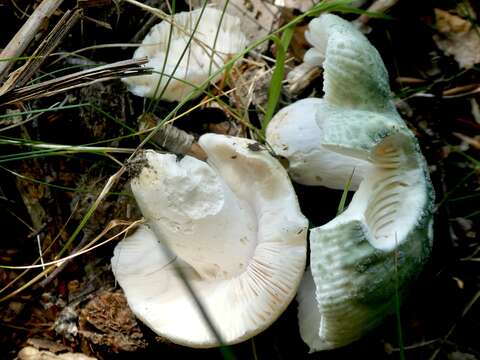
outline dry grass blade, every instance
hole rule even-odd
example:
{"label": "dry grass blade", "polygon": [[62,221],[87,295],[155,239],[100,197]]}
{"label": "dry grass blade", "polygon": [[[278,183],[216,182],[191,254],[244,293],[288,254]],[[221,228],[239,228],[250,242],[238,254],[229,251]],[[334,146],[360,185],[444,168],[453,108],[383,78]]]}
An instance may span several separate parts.
{"label": "dry grass blade", "polygon": [[125,60],[89,69],[84,70],[40,83],[26,86],[12,90],[6,94],[0,96],[0,106],[33,99],[50,96],[72,89],[90,85],[99,82],[129,76],[142,75],[151,73],[151,69],[139,66],[147,63],[147,58],[138,58],[140,59]]}
{"label": "dry grass blade", "polygon": [[81,9],[77,9],[73,11],[68,10],[58,22],[48,35],[42,42],[24,65],[10,74],[9,78],[8,78],[0,89],[0,96],[6,93],[11,89],[22,86],[29,80],[38,69],[50,53],[54,50],[80,18],[82,16],[83,10]]}
{"label": "dry grass blade", "polygon": [[115,147],[107,147],[85,146],[77,146],[58,144],[36,143],[28,143],[16,140],[6,139],[1,139],[0,142],[3,144],[7,144],[24,146],[26,145],[33,148],[47,149],[52,150],[76,152],[100,152],[121,153],[132,154],[135,150],[135,149]]}
{"label": "dry grass blade", "polygon": [[0,59],[4,59],[4,61],[0,61],[0,79],[2,79],[16,60],[16,57],[20,56],[34,37],[45,23],[45,22],[55,11],[64,0],[43,0],[41,4],[37,7],[33,13],[7,45],[0,54]]}
{"label": "dry grass blade", "polygon": [[[145,220],[142,219],[131,222],[116,220],[112,220],[103,231],[88,244],[82,247],[78,252],[74,252],[69,255],[62,258],[58,256],[55,260],[45,263],[46,268],[41,272],[23,285],[6,295],[0,298],[0,303],[16,295],[34,284],[44,277],[58,269],[66,262],[74,258],[100,247],[122,236],[124,236],[132,229]],[[106,233],[114,228],[120,226],[124,226],[126,227],[116,234],[97,244],[98,240],[105,236]],[[27,266],[10,267],[10,268],[23,269],[29,269],[42,268],[42,265],[29,265]]]}

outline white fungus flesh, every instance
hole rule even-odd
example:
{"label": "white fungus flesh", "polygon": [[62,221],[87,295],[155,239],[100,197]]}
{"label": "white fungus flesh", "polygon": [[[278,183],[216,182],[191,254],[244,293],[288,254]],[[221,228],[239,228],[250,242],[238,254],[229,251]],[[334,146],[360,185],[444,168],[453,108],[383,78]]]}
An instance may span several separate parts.
{"label": "white fungus flesh", "polygon": [[294,297],[304,271],[306,256],[307,221],[300,212],[297,199],[285,170],[267,151],[251,140],[208,134],[200,138],[199,143],[208,156],[208,164],[187,156],[178,161],[175,156],[146,151],[145,159],[146,165],[132,182],[132,189],[148,225],[141,228],[117,245],[112,260],[112,269],[134,313],[156,333],[176,343],[193,347],[210,347],[220,345],[211,332],[200,311],[179,277],[177,267],[182,270],[224,342],[230,344],[241,342],[264,330],[280,315]]}
{"label": "white fungus flesh", "polygon": [[426,165],[415,138],[398,114],[391,100],[387,72],[378,52],[359,31],[346,21],[334,15],[327,14],[311,21],[305,38],[314,46],[305,54],[305,61],[311,65],[322,66],[324,70],[324,98],[298,101],[284,109],[272,119],[267,130],[267,139],[276,153],[285,156],[289,161],[289,171],[293,179],[304,184],[322,185],[342,190],[351,169],[356,168],[351,189],[357,189],[347,209],[327,224],[311,230],[310,237],[310,266],[299,290],[299,325],[301,336],[312,351],[326,350],[346,345],[360,338],[395,310],[395,302],[408,290],[408,286],[422,268],[430,253],[432,236],[431,232],[434,197]]}
{"label": "white fungus flesh", "polygon": [[295,182],[306,185],[321,185],[331,188],[344,189],[351,177],[350,190],[356,190],[362,178],[362,174],[368,168],[369,162],[345,156],[322,145],[320,141],[322,134],[316,120],[322,116],[322,109],[327,105],[325,100],[317,98],[307,98],[289,105],[279,111],[270,122],[266,134],[269,145],[274,149],[276,154],[288,158],[288,171],[291,177]]}
{"label": "white fungus flesh", "polygon": [[[164,20],[153,27],[143,41],[141,46],[134,52],[134,58],[148,57],[148,63],[144,66],[153,68],[153,74],[122,78],[132,93],[139,96],[153,98],[160,98],[169,101],[179,101],[183,99],[193,91],[198,90],[195,94],[197,96],[201,94],[201,86],[227,62],[233,56],[242,51],[247,44],[247,40],[241,29],[240,19],[214,8],[208,8],[177,13],[168,21]],[[222,77],[221,73],[212,78],[209,82],[214,83]]]}

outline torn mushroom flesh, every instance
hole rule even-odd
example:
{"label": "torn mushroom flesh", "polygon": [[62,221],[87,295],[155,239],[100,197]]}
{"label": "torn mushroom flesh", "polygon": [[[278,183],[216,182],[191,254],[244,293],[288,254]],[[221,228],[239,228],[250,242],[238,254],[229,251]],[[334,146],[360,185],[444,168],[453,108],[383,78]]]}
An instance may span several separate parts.
{"label": "torn mushroom flesh", "polygon": [[138,204],[148,224],[124,240],[116,247],[112,261],[112,268],[117,280],[124,290],[130,306],[135,314],[156,333],[176,343],[193,347],[210,347],[219,345],[219,340],[211,332],[197,305],[185,288],[177,271],[179,267],[185,275],[223,341],[228,344],[241,342],[264,330],[282,313],[294,296],[303,274],[306,258],[307,221],[300,212],[296,196],[286,172],[277,160],[264,149],[251,140],[207,133],[200,138],[199,143],[208,156],[208,163],[186,156],[179,160],[175,155],[145,151],[145,166],[132,181],[132,189]]}

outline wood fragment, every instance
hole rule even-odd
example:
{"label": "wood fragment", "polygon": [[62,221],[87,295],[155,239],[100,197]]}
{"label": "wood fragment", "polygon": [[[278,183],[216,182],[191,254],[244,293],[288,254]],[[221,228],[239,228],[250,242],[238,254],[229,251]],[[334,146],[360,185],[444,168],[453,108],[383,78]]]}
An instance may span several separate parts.
{"label": "wood fragment", "polygon": [[459,86],[445,90],[442,94],[444,96],[450,96],[463,94],[467,93],[471,93],[473,91],[477,90],[480,86],[480,84],[469,84],[465,85]]}
{"label": "wood fragment", "polygon": [[39,68],[51,52],[55,49],[76,23],[82,15],[83,10],[79,9],[72,11],[68,10],[57,23],[47,36],[29,58],[25,64],[18,69],[12,72],[0,89],[0,96],[14,88],[22,86],[28,81]]}
{"label": "wood fragment", "polygon": [[473,138],[463,134],[457,132],[453,132],[453,135],[458,138],[465,142],[467,144],[477,149],[480,149],[480,139],[476,138]]}
{"label": "wood fragment", "polygon": [[422,84],[426,82],[426,81],[427,80],[418,78],[402,76],[399,76],[394,80],[398,83],[402,85],[413,85]]}
{"label": "wood fragment", "polygon": [[357,18],[354,22],[362,29],[368,29],[367,24],[371,18],[368,14],[369,13],[384,13],[389,9],[395,5],[399,0],[376,0],[369,6],[367,10],[367,14],[362,14],[362,15]]}
{"label": "wood fragment", "polygon": [[0,54],[0,59],[6,59],[0,62],[0,80],[4,78],[9,70],[16,60],[24,51],[38,32],[42,26],[51,16],[64,0],[43,0],[24,24],[3,50]]}
{"label": "wood fragment", "polygon": [[315,80],[323,73],[320,68],[316,66],[313,66],[307,63],[302,63],[291,70],[288,74],[286,79],[287,83],[286,91],[290,96],[294,97],[299,95]]}
{"label": "wood fragment", "polygon": [[479,124],[480,124],[480,106],[478,102],[475,98],[471,98],[470,100],[471,106],[471,111],[476,123]]}

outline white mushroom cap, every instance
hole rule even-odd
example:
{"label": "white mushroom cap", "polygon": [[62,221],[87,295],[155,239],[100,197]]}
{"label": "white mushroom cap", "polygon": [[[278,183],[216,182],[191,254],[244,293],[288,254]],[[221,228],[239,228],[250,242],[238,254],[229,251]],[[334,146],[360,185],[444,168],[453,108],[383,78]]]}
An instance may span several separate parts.
{"label": "white mushroom cap", "polygon": [[[153,27],[143,41],[141,46],[134,52],[134,58],[148,57],[149,61],[145,66],[154,68],[157,73],[123,78],[130,91],[136,95],[146,97],[159,97],[168,81],[169,77],[173,76],[161,98],[168,101],[178,101],[184,98],[193,90],[205,82],[209,77],[223,66],[231,57],[244,49],[247,44],[247,40],[241,29],[240,20],[215,8],[205,8],[202,15],[202,9],[178,13],[173,18],[173,32],[170,22],[163,21]],[[200,16],[200,20],[190,44],[188,44]],[[220,74],[211,80],[212,84],[222,76]],[[165,62],[165,67],[163,77],[161,73]],[[181,56],[188,45],[188,50]]]}
{"label": "white mushroom cap", "polygon": [[322,112],[326,105],[325,100],[316,98],[306,98],[291,104],[280,110],[272,119],[267,128],[266,135],[269,145],[275,150],[276,154],[287,158],[289,162],[288,171],[294,181],[306,185],[320,185],[337,189],[343,189],[353,173],[350,189],[355,191],[363,177],[363,171],[368,168],[369,162],[359,159],[352,158],[330,150],[321,144],[322,133],[316,121],[322,116]]}
{"label": "white mushroom cap", "polygon": [[[296,196],[286,173],[278,161],[256,143],[246,139],[207,134],[200,138],[199,143],[208,155],[208,164],[187,156],[178,161],[173,155],[159,154],[149,150],[146,154],[146,165],[132,182],[132,189],[140,207],[151,228],[143,227],[117,245],[112,260],[112,270],[125,293],[130,306],[135,314],[158,334],[176,343],[194,347],[210,347],[218,345],[218,341],[211,333],[199,310],[177,274],[175,267],[181,267],[223,340],[228,344],[241,342],[264,330],[283,312],[295,294],[304,271],[306,252],[307,221],[300,212]],[[166,251],[164,243],[172,252]]]}
{"label": "white mushroom cap", "polygon": [[[305,53],[304,62],[312,65],[324,67],[324,98],[320,99],[311,98],[298,101],[282,109],[272,119],[267,128],[267,140],[277,154],[284,156],[289,160],[289,173],[295,181],[307,185],[321,185],[342,190],[355,168],[351,189],[356,190],[365,171],[369,171],[365,156],[360,158],[345,157],[342,148],[346,149],[354,140],[366,146],[387,126],[406,127],[396,112],[390,98],[390,91],[387,72],[378,52],[358,30],[348,22],[334,15],[325,14],[312,20],[305,34],[306,39],[314,46]],[[342,146],[339,136],[343,137],[348,146]],[[365,138],[359,138],[359,134],[364,134]]]}
{"label": "white mushroom cap", "polygon": [[[403,292],[425,263],[431,248],[432,213],[434,197],[426,165],[414,136],[408,129],[391,102],[387,73],[379,54],[362,34],[349,23],[334,15],[325,14],[311,21],[306,38],[315,47],[304,56],[306,61],[324,67],[324,99],[294,103],[285,112],[289,117],[274,117],[267,130],[267,139],[276,152],[287,157],[296,176],[301,163],[302,176],[310,180],[316,175],[331,174],[320,184],[336,188],[343,188],[345,181],[334,184],[338,174],[345,176],[343,168],[354,166],[359,177],[353,180],[360,184],[347,210],[328,223],[312,230],[310,236],[311,266],[299,289],[299,326],[301,335],[312,351],[331,349],[351,343],[382,321],[385,316],[393,311],[398,294]],[[311,124],[314,115],[317,129]]]}

